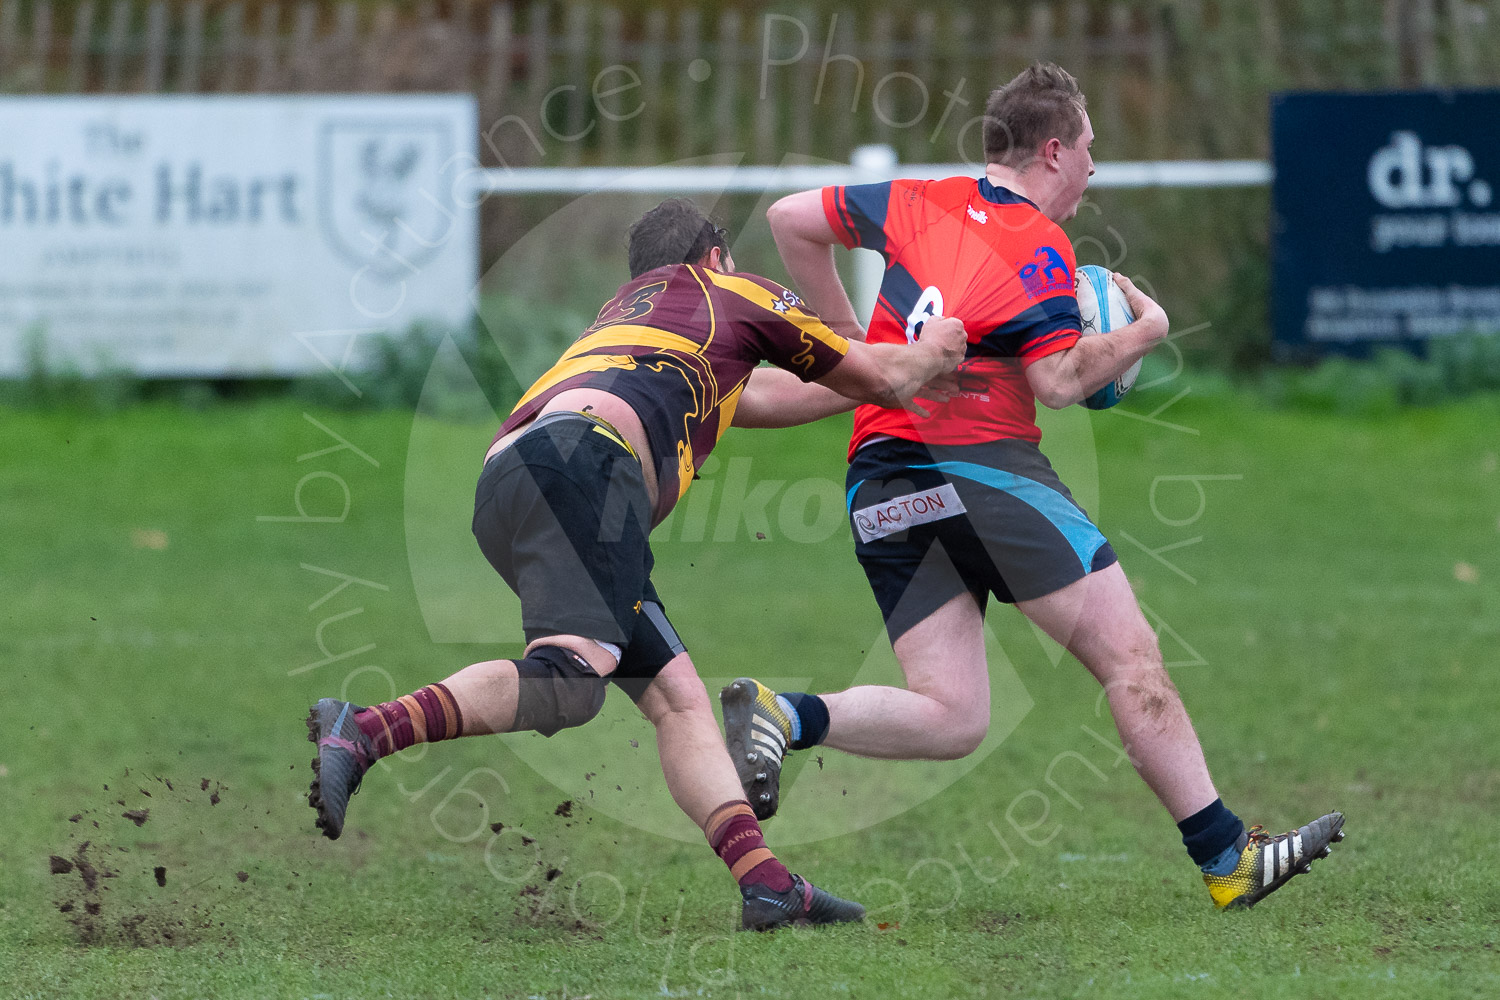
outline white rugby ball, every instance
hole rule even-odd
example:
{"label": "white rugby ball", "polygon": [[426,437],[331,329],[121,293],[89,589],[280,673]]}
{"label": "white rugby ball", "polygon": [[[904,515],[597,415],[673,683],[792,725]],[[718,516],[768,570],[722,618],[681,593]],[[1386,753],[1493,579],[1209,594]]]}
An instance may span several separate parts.
{"label": "white rugby ball", "polygon": [[[1099,265],[1081,265],[1076,270],[1076,294],[1081,320],[1081,333],[1085,336],[1107,333],[1135,321],[1123,291],[1113,279],[1113,272]],[[1094,410],[1110,408],[1118,403],[1134,385],[1141,369],[1142,361],[1138,360],[1115,380],[1101,388],[1083,400],[1081,405]]]}

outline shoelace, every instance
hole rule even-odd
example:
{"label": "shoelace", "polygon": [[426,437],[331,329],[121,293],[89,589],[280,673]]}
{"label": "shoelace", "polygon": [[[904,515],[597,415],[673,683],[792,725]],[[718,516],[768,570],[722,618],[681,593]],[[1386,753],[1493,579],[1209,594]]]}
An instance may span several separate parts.
{"label": "shoelace", "polygon": [[1250,827],[1247,832],[1248,836],[1247,847],[1254,845],[1264,845],[1272,842],[1275,838],[1267,832],[1264,826],[1260,824],[1255,824]]}
{"label": "shoelace", "polygon": [[1262,824],[1255,824],[1247,830],[1248,838],[1246,848],[1255,845],[1268,845],[1280,839],[1291,836],[1299,831],[1290,831],[1277,835],[1270,835]]}

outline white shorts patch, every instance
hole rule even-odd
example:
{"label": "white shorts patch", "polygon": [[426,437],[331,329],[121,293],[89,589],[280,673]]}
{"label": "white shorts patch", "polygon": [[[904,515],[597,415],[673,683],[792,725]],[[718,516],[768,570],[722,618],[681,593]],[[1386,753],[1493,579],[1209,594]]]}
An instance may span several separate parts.
{"label": "white shorts patch", "polygon": [[854,524],[861,540],[867,542],[922,524],[966,513],[966,509],[952,484],[945,484],[939,487],[898,497],[853,512]]}

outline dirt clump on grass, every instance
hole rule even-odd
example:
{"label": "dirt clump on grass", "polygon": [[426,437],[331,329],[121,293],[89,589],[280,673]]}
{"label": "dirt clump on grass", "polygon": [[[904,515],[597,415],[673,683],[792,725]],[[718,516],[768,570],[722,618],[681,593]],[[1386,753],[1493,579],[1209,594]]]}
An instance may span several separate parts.
{"label": "dirt clump on grass", "polygon": [[[136,786],[141,797],[153,806],[119,798],[119,788],[130,786],[121,781],[99,806],[82,809],[67,817],[67,846],[46,857],[47,872],[52,876],[53,906],[81,946],[176,947],[212,940],[232,943],[232,934],[213,913],[224,892],[249,878],[245,872],[177,870],[172,880],[173,889],[168,891],[168,866],[158,854],[175,855],[172,834],[179,830],[201,836],[199,816],[220,803],[227,786],[205,779],[200,788],[156,776],[150,788]],[[137,839],[148,819],[160,834],[149,841]],[[90,839],[82,839],[81,829],[88,829]]]}
{"label": "dirt clump on grass", "polygon": [[70,859],[54,854],[49,857],[49,871],[54,876],[77,876],[68,879],[55,905],[68,921],[81,944],[101,943],[104,939],[100,918],[103,910],[100,883],[102,877],[113,877],[116,873],[107,869],[102,870],[90,860],[92,841],[84,840],[76,849]]}

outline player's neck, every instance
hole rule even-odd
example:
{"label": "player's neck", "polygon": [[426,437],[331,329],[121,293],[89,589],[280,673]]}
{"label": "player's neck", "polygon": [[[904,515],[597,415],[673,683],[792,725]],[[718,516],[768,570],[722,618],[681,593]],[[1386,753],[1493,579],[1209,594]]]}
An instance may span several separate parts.
{"label": "player's neck", "polygon": [[1030,171],[1023,173],[1001,164],[991,163],[986,165],[986,178],[995,186],[1002,187],[1031,201],[1049,218],[1054,218],[1050,205],[1052,190],[1045,177],[1038,176],[1038,172]]}

